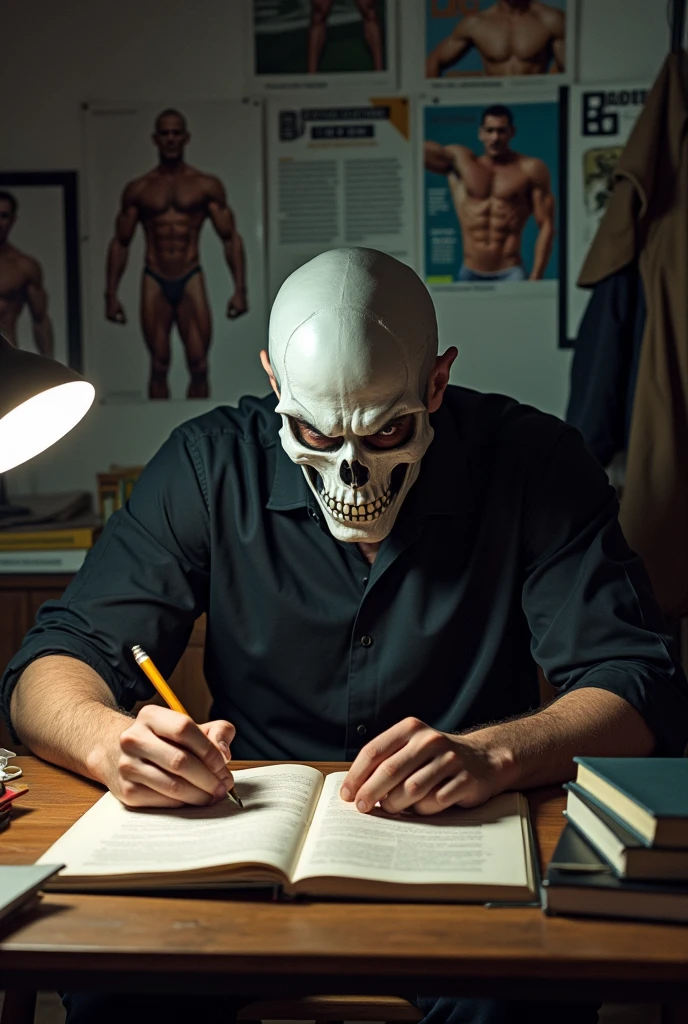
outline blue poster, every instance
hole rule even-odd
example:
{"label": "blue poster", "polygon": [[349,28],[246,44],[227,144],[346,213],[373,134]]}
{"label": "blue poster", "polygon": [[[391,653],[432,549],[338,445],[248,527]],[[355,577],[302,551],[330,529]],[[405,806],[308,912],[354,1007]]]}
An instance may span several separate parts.
{"label": "blue poster", "polygon": [[466,284],[475,287],[557,280],[559,275],[559,244],[556,230],[559,212],[559,107],[556,101],[469,104],[433,105],[424,107],[424,167],[423,190],[425,278],[429,285]]}
{"label": "blue poster", "polygon": [[546,3],[526,0],[426,0],[426,77],[430,79],[481,76],[492,78],[520,76],[565,75],[569,70],[571,47],[567,25],[573,27],[573,0],[550,0]]}

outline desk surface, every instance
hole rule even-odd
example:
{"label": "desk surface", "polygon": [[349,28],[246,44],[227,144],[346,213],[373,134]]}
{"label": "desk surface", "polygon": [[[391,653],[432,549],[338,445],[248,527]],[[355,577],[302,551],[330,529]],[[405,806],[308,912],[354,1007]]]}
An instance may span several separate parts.
{"label": "desk surface", "polygon": [[[136,989],[218,989],[267,995],[336,992],[395,994],[424,991],[521,997],[534,994],[561,998],[688,999],[688,927],[548,917],[536,908],[487,909],[483,906],[305,902],[269,902],[263,899],[47,894],[37,906],[0,925],[0,987],[106,987],[119,971],[118,985]],[[20,758],[30,792],[15,804],[15,819],[0,839],[0,863],[31,863],[102,794],[99,786],[32,758]],[[562,790],[553,787],[528,794],[542,863],[549,859],[562,825]],[[342,765],[317,764],[325,771]]]}

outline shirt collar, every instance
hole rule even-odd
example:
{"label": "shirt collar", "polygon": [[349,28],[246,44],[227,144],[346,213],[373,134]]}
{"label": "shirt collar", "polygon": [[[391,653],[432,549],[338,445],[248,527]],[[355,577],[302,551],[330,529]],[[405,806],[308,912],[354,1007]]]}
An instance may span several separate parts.
{"label": "shirt collar", "polygon": [[452,414],[444,404],[437,412],[431,415],[430,422],[434,430],[434,437],[422,460],[418,478],[409,492],[404,504],[409,506],[408,511],[417,518],[432,515],[458,514],[473,505],[465,443]]}
{"label": "shirt collar", "polygon": [[316,499],[308,485],[303,471],[300,466],[293,462],[285,452],[278,436],[276,446],[275,473],[269,499],[266,506],[268,510],[284,511],[302,507],[315,507]]}
{"label": "shirt collar", "polygon": [[[437,514],[456,514],[470,507],[472,503],[466,452],[453,417],[447,408],[443,406],[429,418],[435,432],[433,440],[422,460],[420,472],[404,503],[409,506],[408,512],[416,518]],[[302,468],[291,460],[284,450],[278,437],[276,443],[275,475],[266,509],[284,512],[302,507],[317,508],[317,502],[307,482]]]}

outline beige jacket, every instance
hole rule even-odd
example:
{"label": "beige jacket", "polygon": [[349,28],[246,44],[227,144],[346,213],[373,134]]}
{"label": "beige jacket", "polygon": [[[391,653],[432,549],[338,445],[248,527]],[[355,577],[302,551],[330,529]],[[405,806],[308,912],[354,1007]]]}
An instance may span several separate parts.
{"label": "beige jacket", "polygon": [[664,611],[674,617],[688,615],[688,53],[669,54],[620,158],[611,198],[578,280],[582,286],[592,286],[637,258],[647,303],[647,313],[632,416],[625,484],[621,502],[621,524],[631,547],[642,556]]}

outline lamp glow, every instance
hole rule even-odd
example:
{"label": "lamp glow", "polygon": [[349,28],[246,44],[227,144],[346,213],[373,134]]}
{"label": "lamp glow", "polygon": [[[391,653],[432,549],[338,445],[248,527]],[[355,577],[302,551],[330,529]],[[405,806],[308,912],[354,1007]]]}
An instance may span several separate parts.
{"label": "lamp glow", "polygon": [[71,430],[82,418],[93,403],[96,391],[91,384],[84,380],[63,384],[43,392],[27,400],[0,419],[0,474],[32,458],[49,447]]}
{"label": "lamp glow", "polygon": [[55,360],[17,349],[0,333],[0,473],[19,465],[48,448],[74,427],[90,408],[95,396],[95,389],[80,374]]}

